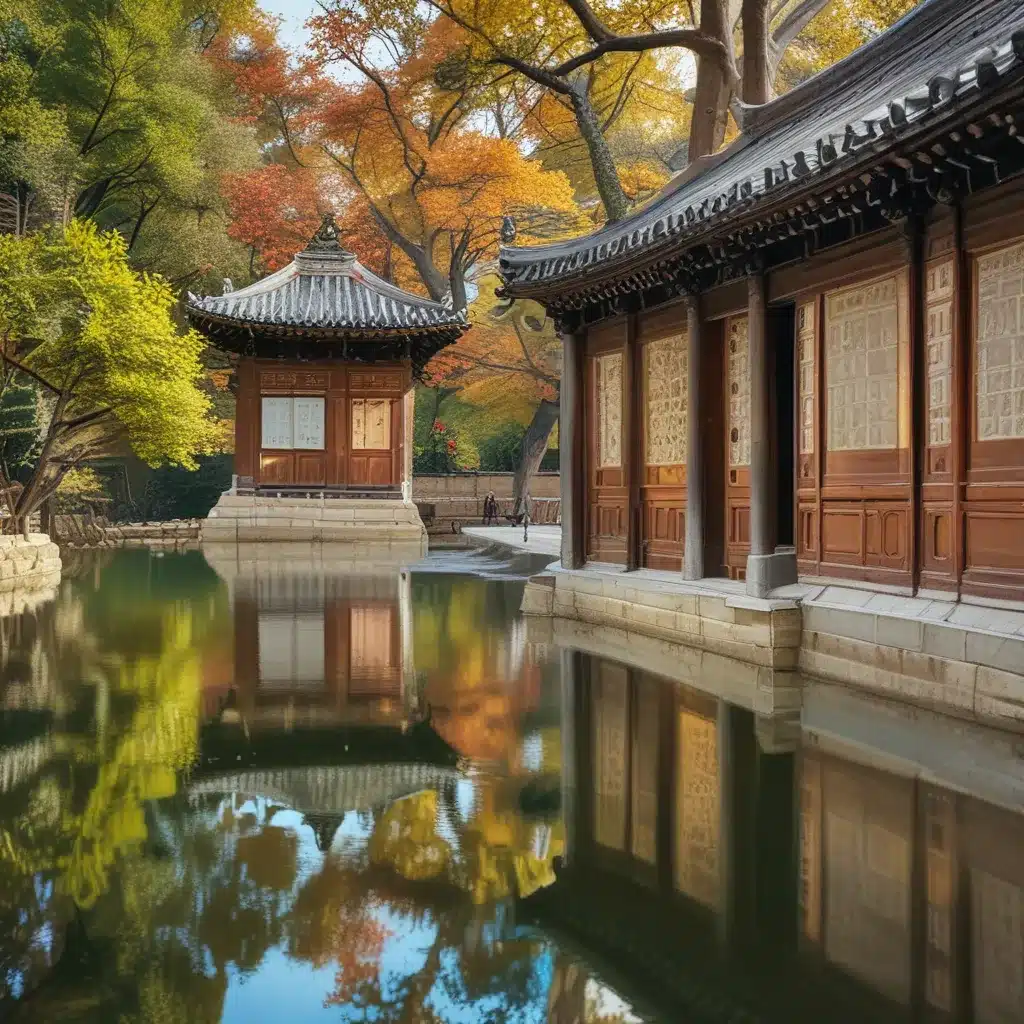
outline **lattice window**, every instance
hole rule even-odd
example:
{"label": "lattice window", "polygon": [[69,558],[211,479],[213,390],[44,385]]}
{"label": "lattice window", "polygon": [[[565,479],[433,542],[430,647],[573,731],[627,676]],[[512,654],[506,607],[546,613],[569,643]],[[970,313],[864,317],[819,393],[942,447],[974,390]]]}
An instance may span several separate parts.
{"label": "lattice window", "polygon": [[615,352],[596,358],[598,468],[621,467],[622,401],[622,352]]}
{"label": "lattice window", "polygon": [[814,452],[814,403],[815,381],[815,303],[809,302],[800,306],[797,312],[797,333],[799,389],[799,453],[810,454]]}
{"label": "lattice window", "polygon": [[977,405],[977,436],[979,440],[1024,438],[1024,242],[978,258],[976,399]]}
{"label": "lattice window", "polygon": [[729,463],[731,467],[747,466],[750,462],[750,379],[748,321],[746,317],[729,320],[728,358],[729,394]]}
{"label": "lattice window", "polygon": [[644,344],[646,411],[646,464],[651,466],[684,464],[687,456],[687,334],[679,335]]}
{"label": "lattice window", "polygon": [[826,328],[825,363],[828,416],[828,449],[834,451],[896,448],[898,443],[900,312],[898,277],[894,276],[870,284],[831,292],[826,297]]}
{"label": "lattice window", "polygon": [[952,258],[928,267],[926,274],[926,327],[928,406],[928,444],[933,447],[950,444],[952,435],[951,420],[954,263]]}

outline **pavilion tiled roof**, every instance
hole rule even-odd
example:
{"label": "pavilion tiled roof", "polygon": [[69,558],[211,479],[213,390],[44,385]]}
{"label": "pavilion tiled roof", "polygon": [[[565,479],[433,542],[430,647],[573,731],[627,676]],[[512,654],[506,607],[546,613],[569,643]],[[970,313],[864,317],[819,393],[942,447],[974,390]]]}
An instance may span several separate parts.
{"label": "pavilion tiled roof", "polygon": [[648,206],[585,237],[539,247],[502,249],[500,264],[509,295],[552,293],[585,286],[598,266],[602,277],[667,251],[682,249],[728,221],[756,213],[763,204],[798,194],[811,181],[845,171],[946,119],[994,88],[1018,86],[1024,79],[1024,0],[926,0],[885,33],[773,102],[741,111],[741,136],[723,152],[700,160],[672,180]]}
{"label": "pavilion tiled roof", "polygon": [[284,327],[336,335],[352,334],[358,336],[434,332],[464,329],[468,324],[465,311],[410,293],[378,277],[358,262],[355,256],[340,246],[332,218],[328,218],[303,252],[296,254],[294,261],[275,273],[247,287],[218,296],[198,297],[189,293],[187,308],[193,322],[216,320],[222,324],[259,327]]}

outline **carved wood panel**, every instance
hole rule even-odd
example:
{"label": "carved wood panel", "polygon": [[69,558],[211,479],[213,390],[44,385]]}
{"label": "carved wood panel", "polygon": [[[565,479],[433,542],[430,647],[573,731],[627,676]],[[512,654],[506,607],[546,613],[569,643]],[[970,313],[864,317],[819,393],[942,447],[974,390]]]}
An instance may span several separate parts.
{"label": "carved wood panel", "polygon": [[901,318],[899,286],[902,274],[828,293],[825,300],[825,359],[828,450],[833,451],[861,451],[871,449],[895,449],[899,444],[899,426]]}
{"label": "carved wood panel", "polygon": [[952,360],[955,265],[952,257],[930,263],[926,268],[925,285],[925,319],[927,402],[927,443],[930,448],[948,446],[952,439]]}
{"label": "carved wood panel", "polygon": [[643,426],[644,471],[640,489],[642,535],[641,540],[642,566],[675,571],[682,567],[685,494],[685,468],[687,437],[687,334],[676,331],[642,344]]}
{"label": "carved wood panel", "polygon": [[724,380],[726,399],[726,436],[727,468],[724,506],[725,520],[725,569],[730,578],[744,580],[750,541],[750,496],[749,473],[750,449],[750,387],[748,319],[745,315],[728,318],[725,325],[724,364]]}
{"label": "carved wood panel", "polygon": [[1024,438],[1024,241],[979,257],[976,264],[977,292],[977,322],[975,343],[976,437],[982,441]]}
{"label": "carved wood panel", "polygon": [[[588,337],[587,376],[585,415],[587,439],[587,558],[596,561],[622,563],[626,562],[626,544],[628,517],[628,494],[622,462],[623,406],[623,349],[592,352],[591,338]],[[611,344],[618,336],[607,331],[604,336],[598,336],[597,343]],[[623,320],[621,336],[626,332]]]}

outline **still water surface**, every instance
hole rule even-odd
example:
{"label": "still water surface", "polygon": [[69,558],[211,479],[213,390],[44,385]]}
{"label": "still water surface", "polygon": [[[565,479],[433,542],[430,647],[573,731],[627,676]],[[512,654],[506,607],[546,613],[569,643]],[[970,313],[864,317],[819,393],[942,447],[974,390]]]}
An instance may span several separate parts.
{"label": "still water surface", "polygon": [[227,557],[118,552],[71,564],[56,596],[0,623],[0,1020],[142,1024],[358,1021],[410,1024],[673,1024],[684,1021],[972,1021],[1002,1024],[1024,1020],[1024,821],[1018,813],[1021,750],[1012,738],[930,723],[952,762],[975,767],[949,777],[923,771],[898,737],[924,735],[905,715],[866,716],[844,696],[808,699],[804,720],[773,721],[637,669],[548,646],[518,616],[523,569],[486,555],[440,551],[414,569],[290,557],[254,564]]}

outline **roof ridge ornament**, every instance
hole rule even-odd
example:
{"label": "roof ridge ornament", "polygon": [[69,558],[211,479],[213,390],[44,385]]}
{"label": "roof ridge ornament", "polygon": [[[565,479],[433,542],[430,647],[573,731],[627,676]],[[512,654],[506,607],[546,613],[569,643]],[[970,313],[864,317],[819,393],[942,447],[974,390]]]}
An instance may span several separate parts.
{"label": "roof ridge ornament", "polygon": [[341,253],[347,256],[355,256],[340,244],[340,231],[332,213],[328,212],[323,217],[318,229],[308,242],[304,251],[320,254],[325,253]]}
{"label": "roof ridge ornament", "polygon": [[295,255],[295,265],[301,273],[329,273],[348,270],[356,264],[356,255],[343,247],[340,240],[340,230],[332,213],[328,212],[323,217],[320,225],[303,250]]}

